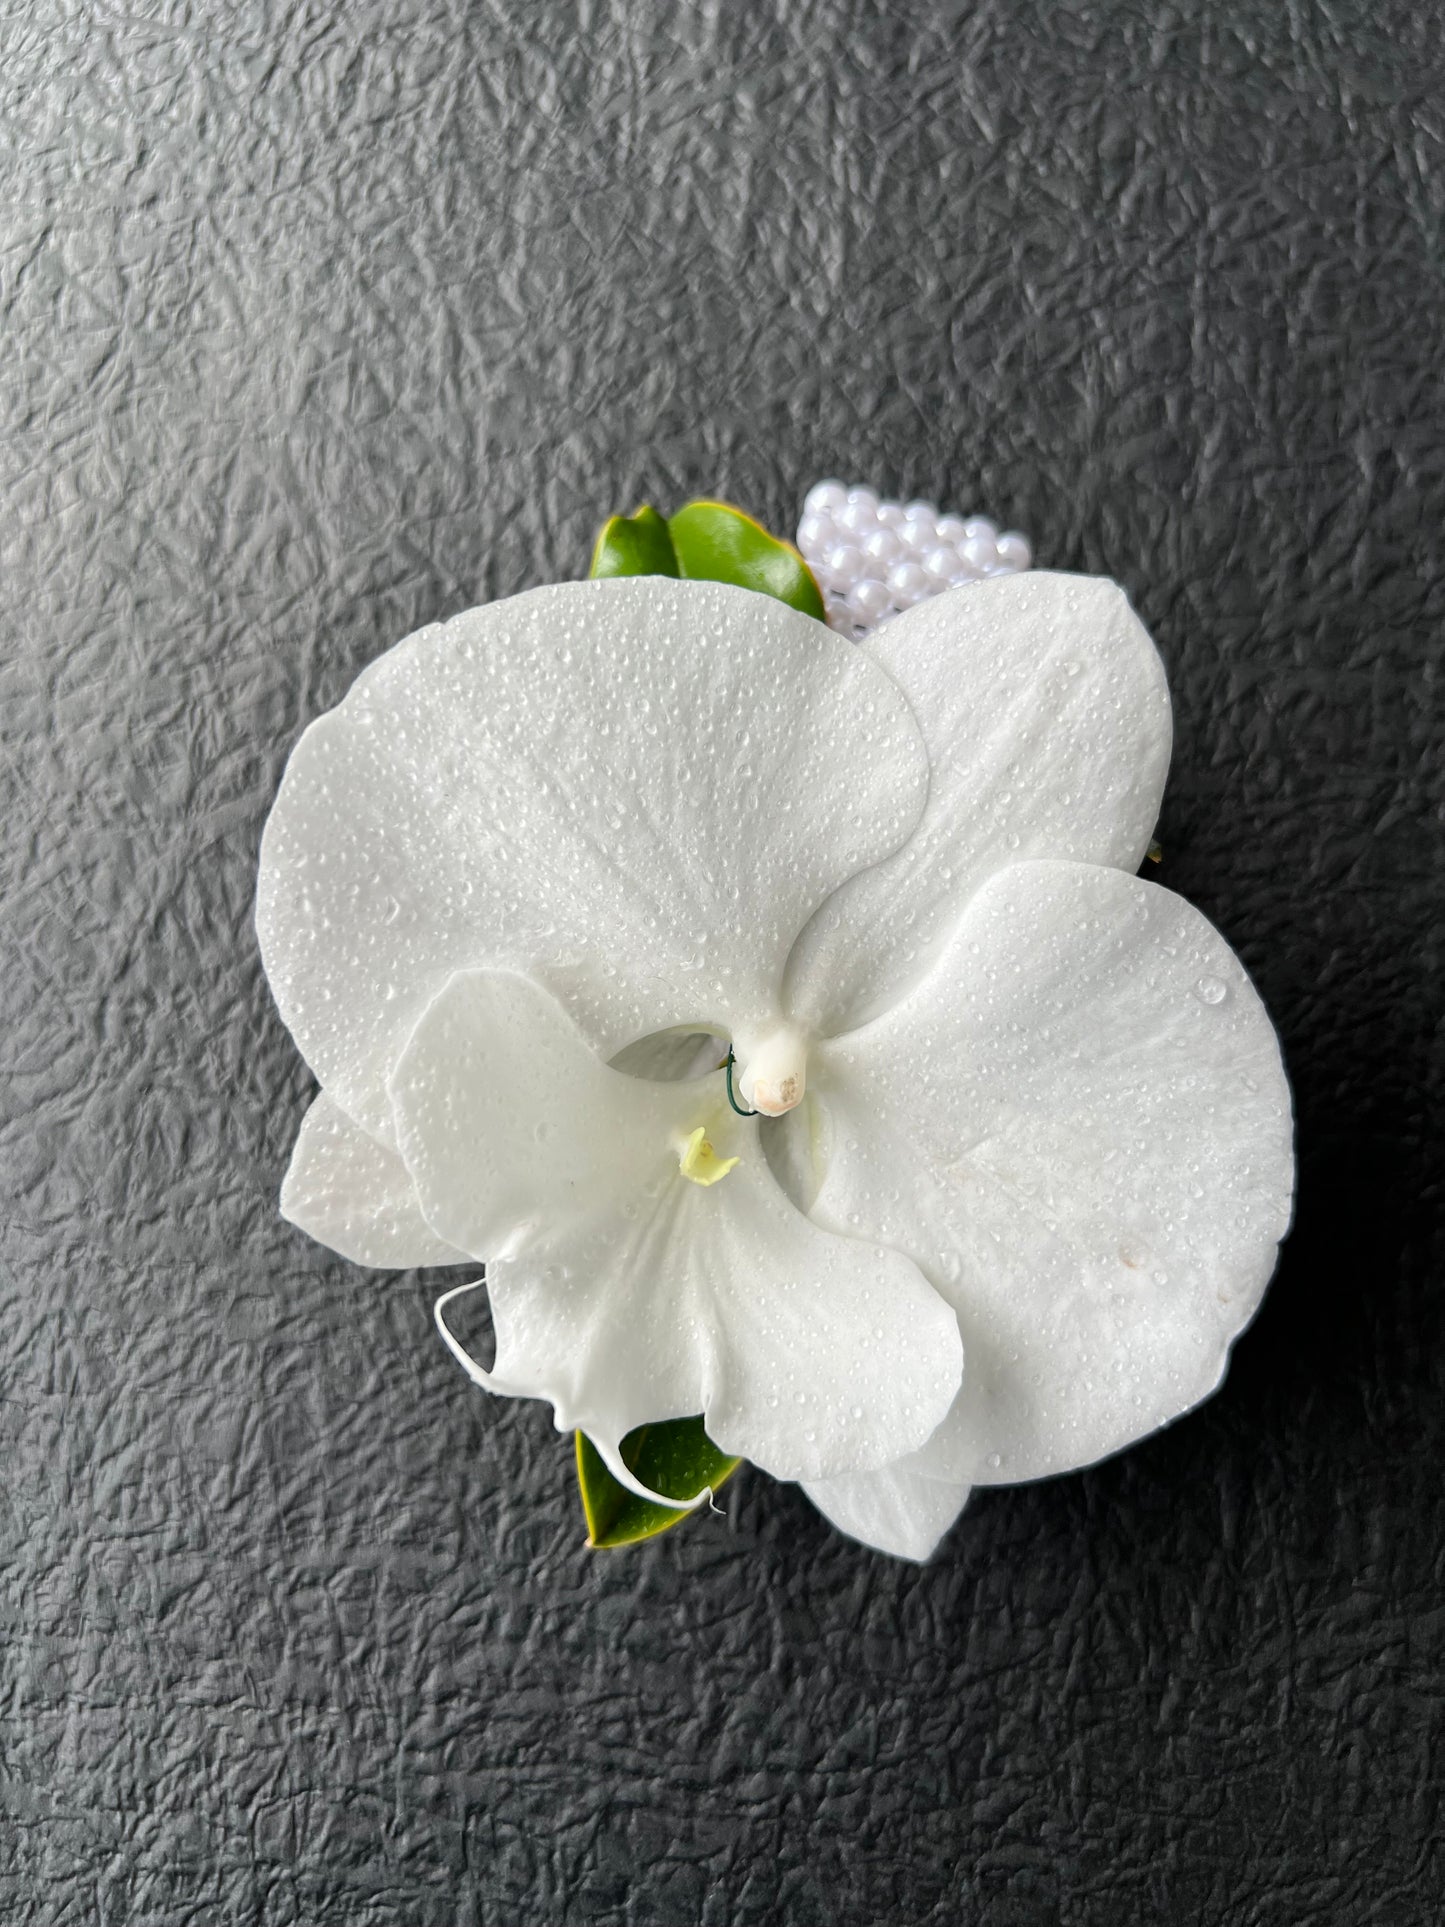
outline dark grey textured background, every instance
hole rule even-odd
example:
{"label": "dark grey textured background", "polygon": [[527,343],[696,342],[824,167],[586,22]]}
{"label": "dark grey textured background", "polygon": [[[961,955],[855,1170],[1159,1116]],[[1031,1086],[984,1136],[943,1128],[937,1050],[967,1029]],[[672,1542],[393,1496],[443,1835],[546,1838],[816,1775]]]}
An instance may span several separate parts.
{"label": "dark grey textured background", "polygon": [[[1429,4],[1023,5],[629,3],[33,4],[0,6],[0,545],[3,900],[0,1348],[0,1914],[6,1921],[406,1927],[870,1923],[1435,1923],[1441,1898],[1442,1406],[1439,695],[1445,460],[1445,185],[1439,20]],[[278,1222],[274,1195],[309,1085],[270,1007],[249,926],[257,837],[290,742],[393,639],[472,601],[582,570],[604,512],[716,488],[787,528],[808,482],[836,471],[1022,525],[1050,565],[1114,572],[1130,589],[1170,664],[1179,720],[1162,874],[1221,924],[1259,977],[1296,1078],[1303,1159],[1299,1230],[1222,1396],[1169,1434],[1084,1476],[981,1497],[931,1569],[897,1566],[832,1537],[797,1494],[744,1474],[715,1518],[629,1556],[585,1553],[566,1450],[544,1415],[474,1393],[432,1337],[427,1283],[348,1269]]]}

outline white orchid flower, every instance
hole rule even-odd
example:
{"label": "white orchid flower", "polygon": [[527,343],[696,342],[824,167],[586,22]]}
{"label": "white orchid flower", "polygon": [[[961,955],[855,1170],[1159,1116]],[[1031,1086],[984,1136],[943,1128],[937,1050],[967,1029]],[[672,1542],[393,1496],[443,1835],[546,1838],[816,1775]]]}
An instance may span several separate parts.
{"label": "white orchid flower", "polygon": [[[551,1401],[559,1428],[583,1428],[626,1485],[620,1439],[638,1424],[700,1412],[716,1444],[806,1488],[841,1528],[888,1551],[925,1558],[975,1483],[1034,1477],[1114,1451],[1207,1396],[1263,1292],[1289,1215],[1290,1106],[1273,1031],[1238,962],[1201,916],[1134,875],[1156,819],[1170,744],[1168,697],[1154,647],[1112,584],[1036,573],[940,595],[855,646],[778,603],[725,586],[646,577],[543,588],[418,633],[377,661],[295,749],[264,839],[256,920],[280,1010],[321,1083],[282,1191],[286,1215],[345,1256],[380,1266],[486,1261],[497,1347],[490,1388]],[[709,1033],[732,1043],[741,1102],[780,1121],[735,1116],[720,1073],[659,1084],[608,1067],[623,1049],[670,1030]]]}

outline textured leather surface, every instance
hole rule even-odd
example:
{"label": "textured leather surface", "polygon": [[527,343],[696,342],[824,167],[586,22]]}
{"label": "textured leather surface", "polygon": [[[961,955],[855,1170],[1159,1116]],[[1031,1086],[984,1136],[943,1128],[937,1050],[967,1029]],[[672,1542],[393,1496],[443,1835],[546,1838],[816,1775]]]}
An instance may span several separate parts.
{"label": "textured leather surface", "polygon": [[[8,1921],[429,1927],[810,1923],[1433,1922],[1439,1917],[1442,1488],[1439,681],[1445,457],[1440,38],[1429,5],[705,4],[529,0],[117,5],[11,0],[0,19],[0,577],[3,581],[3,1265],[0,1269],[0,1915]],[[566,1448],[540,1410],[487,1401],[452,1366],[429,1327],[430,1281],[360,1274],[281,1224],[275,1194],[309,1085],[265,993],[250,925],[257,837],[290,742],[394,638],[476,600],[582,571],[604,512],[716,489],[786,528],[807,483],[830,472],[993,512],[1030,532],[1049,565],[1112,572],[1128,586],[1170,664],[1179,726],[1163,870],[1240,948],[1281,1025],[1300,1107],[1300,1220],[1276,1286],[1217,1400],[1167,1434],[1088,1474],[980,1497],[930,1569],[897,1566],[832,1536],[797,1493],[744,1473],[711,1517],[629,1555],[585,1552]]]}

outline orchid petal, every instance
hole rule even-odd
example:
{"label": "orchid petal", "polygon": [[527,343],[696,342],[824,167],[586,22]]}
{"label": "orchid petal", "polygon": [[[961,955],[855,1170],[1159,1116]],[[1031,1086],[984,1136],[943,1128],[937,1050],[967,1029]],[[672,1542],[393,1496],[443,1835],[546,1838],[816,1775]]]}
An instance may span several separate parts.
{"label": "orchid petal", "polygon": [[378,1268],[404,1269],[466,1262],[466,1255],[438,1238],[424,1219],[410,1178],[398,1154],[364,1133],[324,1091],[314,1100],[301,1125],[281,1191],[281,1215],[326,1246],[357,1263]]}
{"label": "orchid petal", "polygon": [[555,991],[603,1057],[653,1031],[688,1021],[736,1036],[775,1029],[784,962],[799,928],[845,878],[899,846],[921,813],[929,777],[911,708],[879,665],[818,623],[770,598],[722,584],[641,577],[556,585],[477,609],[410,637],[369,668],[339,707],[312,724],[294,750],[263,839],[256,919],[265,965],[282,1014],[323,1085],[367,1131],[390,1138],[385,1082],[420,1014],[459,967],[523,967]]}
{"label": "orchid petal", "polygon": [[[909,1260],[886,1248],[820,1230],[788,1201],[769,1172],[753,1123],[728,1110],[721,1077],[650,1084],[602,1064],[568,1014],[545,990],[517,974],[458,973],[419,1023],[390,1081],[398,1141],[436,1235],[486,1261],[497,1357],[482,1382],[504,1393],[549,1399],[559,1429],[583,1429],[621,1479],[620,1440],[645,1422],[701,1413],[716,1445],[784,1478],[820,1478],[884,1465],[921,1444],[949,1408],[960,1379],[957,1319]],[[712,1185],[689,1181],[678,1165],[700,1125],[720,1158],[742,1160]]]}
{"label": "orchid petal", "polygon": [[935,1478],[917,1469],[917,1462],[929,1452],[926,1444],[921,1451],[883,1470],[804,1484],[802,1490],[837,1529],[875,1550],[921,1563],[929,1559],[962,1510],[971,1491],[969,1484]]}
{"label": "orchid petal", "polygon": [[925,972],[961,903],[996,870],[1032,858],[1059,858],[1136,870],[1156,824],[1170,753],[1172,718],[1160,657],[1121,590],[1108,580],[1036,571],[944,592],[874,631],[863,644],[910,698],[928,747],[933,779],[926,809],[915,836],[890,859],[846,884],[805,930],[788,968],[786,1002],[793,1019],[827,1035],[855,1026],[894,1001]]}
{"label": "orchid petal", "polygon": [[1293,1172],[1290,1099],[1274,1030],[1241,965],[1207,921],[1180,898],[1114,869],[1035,862],[998,873],[970,900],[938,964],[911,996],[873,1023],[814,1052],[814,1084],[829,1115],[829,1165],[813,1211],[820,1222],[886,1241],[909,1254],[957,1310],[968,1364],[960,1398],[927,1449],[934,1475],[987,1484],[1029,1478],[1092,1462],[1173,1419],[1207,1396],[1223,1377],[1230,1343],[1257,1310],[1289,1220]]}

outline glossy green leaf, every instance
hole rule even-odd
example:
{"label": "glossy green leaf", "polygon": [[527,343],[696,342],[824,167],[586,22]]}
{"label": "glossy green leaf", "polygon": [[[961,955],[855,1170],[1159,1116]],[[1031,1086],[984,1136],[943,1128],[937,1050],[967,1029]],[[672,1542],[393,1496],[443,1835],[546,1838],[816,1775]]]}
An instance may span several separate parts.
{"label": "glossy green leaf", "polygon": [[644,504],[631,516],[614,516],[603,526],[594,548],[589,574],[593,578],[645,575],[662,575],[675,577],[680,573],[666,522],[653,508]]}
{"label": "glossy green leaf", "polygon": [[642,506],[631,516],[612,516],[597,538],[589,573],[594,578],[653,574],[730,583],[770,595],[821,621],[825,613],[819,586],[797,550],[769,534],[759,523],[728,503],[699,499],[687,504],[666,522],[651,506]]}
{"label": "glossy green leaf", "polygon": [[[717,1490],[741,1461],[722,1452],[707,1436],[700,1416],[646,1425],[626,1435],[621,1448],[624,1464],[646,1485],[664,1495],[682,1500],[695,1498],[706,1486]],[[575,1436],[578,1480],[591,1547],[614,1548],[657,1536],[691,1516],[689,1512],[643,1500],[617,1482],[591,1442],[580,1430]]]}
{"label": "glossy green leaf", "polygon": [[718,501],[698,500],[688,504],[669,519],[668,528],[681,577],[728,582],[773,596],[821,622],[825,617],[824,603],[816,581],[797,549],[769,534],[760,524],[733,506]]}

